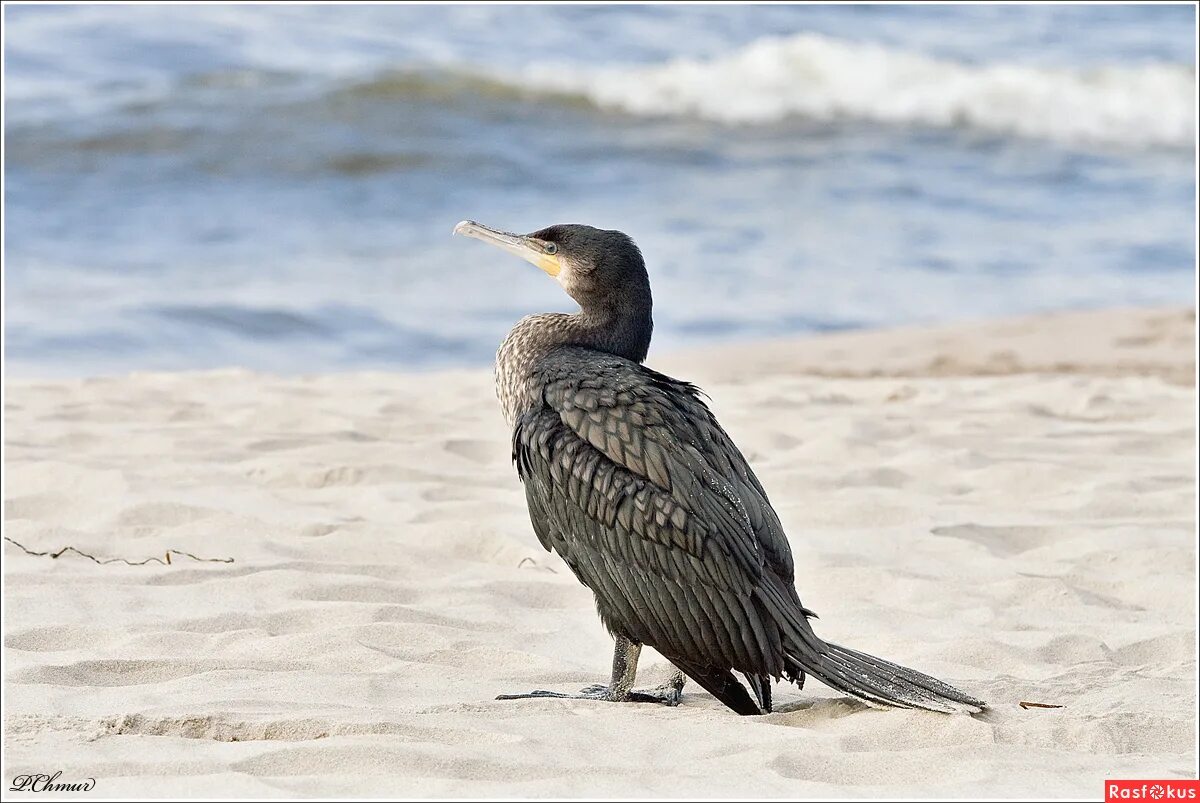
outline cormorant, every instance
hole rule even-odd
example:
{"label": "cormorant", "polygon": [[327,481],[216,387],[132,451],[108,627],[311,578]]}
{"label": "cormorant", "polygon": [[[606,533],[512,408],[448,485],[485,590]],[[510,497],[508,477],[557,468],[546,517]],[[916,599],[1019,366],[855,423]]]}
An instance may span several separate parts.
{"label": "cormorant", "polygon": [[[786,678],[802,686],[806,674],[869,705],[974,713],[986,704],[934,678],[817,637],[794,586],[794,563],[789,543],[762,485],[691,383],[674,379],[644,366],[652,331],[651,291],[644,260],[637,246],[625,233],[582,225],[556,225],[522,236],[463,221],[453,231],[497,246],[536,265],[555,279],[580,306],[579,312],[529,315],[514,327],[497,351],[495,388],[512,434],[512,458],[524,486],[533,529],[545,550],[558,552],[580,582],[594,592],[598,612],[616,642],[610,685],[590,687],[575,695],[541,691],[498,698],[559,697],[679,704],[683,676],[648,692],[632,689],[641,645],[649,645],[734,711],[745,716],[771,711],[771,681]],[[748,680],[753,697],[732,673],[736,670]]]}

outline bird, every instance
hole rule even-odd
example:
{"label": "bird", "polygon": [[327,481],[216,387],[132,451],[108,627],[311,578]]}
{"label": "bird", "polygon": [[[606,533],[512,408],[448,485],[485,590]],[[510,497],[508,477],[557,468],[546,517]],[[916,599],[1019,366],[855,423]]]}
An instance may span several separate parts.
{"label": "bird", "polygon": [[[795,586],[795,562],[789,541],[764,489],[741,451],[719,424],[698,387],[645,366],[653,329],[651,288],[643,254],[628,234],[579,224],[556,224],[522,236],[465,220],[454,226],[454,233],[479,240],[528,261],[556,280],[579,307],[577,312],[533,314],[519,320],[499,347],[495,365],[496,393],[511,434],[512,460],[524,488],[532,528],[543,548],[557,554],[594,596],[598,614],[615,641],[610,681],[570,693],[543,690],[500,695],[498,699],[558,698],[679,705],[687,676],[740,716],[772,712],[772,683],[787,680],[802,688],[808,676],[867,705],[970,714],[982,712],[987,704],[931,676],[819,638],[810,623],[817,616],[802,604]],[[652,647],[675,667],[670,680],[655,689],[633,689],[642,646]]]}

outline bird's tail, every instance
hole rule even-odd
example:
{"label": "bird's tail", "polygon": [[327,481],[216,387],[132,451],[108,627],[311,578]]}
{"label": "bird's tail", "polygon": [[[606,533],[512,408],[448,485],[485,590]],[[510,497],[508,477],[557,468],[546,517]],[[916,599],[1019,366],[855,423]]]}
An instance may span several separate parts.
{"label": "bird's tail", "polygon": [[798,681],[806,673],[835,689],[877,707],[915,708],[946,713],[978,713],[986,707],[986,703],[932,677],[873,656],[822,640],[813,631],[808,620],[816,616],[803,607],[794,589],[781,582],[765,583],[759,587],[756,601],[781,628],[785,675]]}
{"label": "bird's tail", "polygon": [[792,673],[804,671],[836,690],[878,707],[916,708],[946,713],[979,713],[987,704],[933,677],[867,654],[831,643],[816,641],[823,649],[804,648],[788,652],[786,660]]}

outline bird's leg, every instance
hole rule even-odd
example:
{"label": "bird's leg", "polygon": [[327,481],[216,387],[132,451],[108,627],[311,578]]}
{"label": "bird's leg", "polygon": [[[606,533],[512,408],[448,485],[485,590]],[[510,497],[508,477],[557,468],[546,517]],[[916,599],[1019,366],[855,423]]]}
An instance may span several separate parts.
{"label": "bird's leg", "polygon": [[621,636],[616,636],[611,679],[608,685],[597,684],[585,688],[576,694],[537,690],[525,694],[499,695],[498,700],[537,698],[585,699],[616,702],[653,702],[673,706],[679,704],[685,679],[682,673],[676,669],[668,682],[653,689],[634,691],[633,686],[642,645]]}
{"label": "bird's leg", "polygon": [[618,635],[615,641],[611,680],[608,686],[598,684],[582,689],[581,694],[602,695],[604,699],[620,702],[656,702],[671,706],[679,705],[685,680],[684,674],[675,668],[670,679],[665,683],[652,689],[635,690],[632,687],[636,677],[636,671],[642,645]]}

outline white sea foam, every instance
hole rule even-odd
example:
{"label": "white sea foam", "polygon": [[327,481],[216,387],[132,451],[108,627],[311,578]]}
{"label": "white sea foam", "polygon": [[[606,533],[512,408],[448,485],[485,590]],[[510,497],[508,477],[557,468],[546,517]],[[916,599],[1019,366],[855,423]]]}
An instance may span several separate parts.
{"label": "white sea foam", "polygon": [[1163,63],[1082,68],[998,63],[975,65],[807,33],[790,37],[761,39],[726,55],[706,60],[682,58],[659,64],[609,68],[550,65],[532,66],[520,78],[524,84],[541,90],[582,95],[599,106],[638,115],[686,115],[731,124],[770,123],[793,115],[820,120],[857,119],[893,124],[968,126],[993,132],[1068,141],[1149,146],[1190,147],[1194,141],[1196,125],[1195,73],[1189,65]]}

